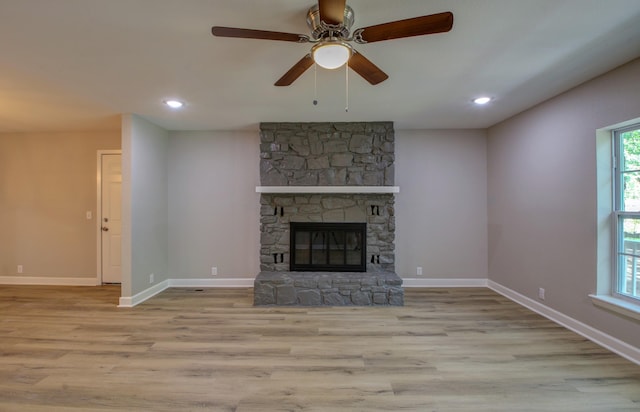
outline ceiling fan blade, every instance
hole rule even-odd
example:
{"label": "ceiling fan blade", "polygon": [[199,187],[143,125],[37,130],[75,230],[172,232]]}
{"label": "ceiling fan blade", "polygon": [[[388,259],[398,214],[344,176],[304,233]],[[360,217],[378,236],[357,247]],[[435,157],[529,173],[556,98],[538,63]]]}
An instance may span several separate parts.
{"label": "ceiling fan blade", "polygon": [[346,4],[346,0],[318,0],[320,20],[328,24],[335,25],[341,24],[343,23]]}
{"label": "ceiling fan blade", "polygon": [[296,42],[304,43],[309,41],[309,37],[305,35],[289,33],[259,30],[238,28],[216,26],[212,26],[212,35],[220,37],[231,37],[240,38],[257,39],[274,40]]}
{"label": "ceiling fan blade", "polygon": [[358,29],[354,31],[354,40],[359,43],[369,43],[386,40],[423,35],[446,32],[450,31],[453,25],[453,15],[450,11],[441,13],[385,23]]}
{"label": "ceiling fan blade", "polygon": [[354,50],[353,53],[348,62],[349,67],[370,83],[370,84],[375,85],[380,83],[388,78],[388,75],[360,53]]}
{"label": "ceiling fan blade", "polygon": [[298,78],[310,67],[314,64],[313,59],[309,53],[300,60],[288,71],[273,85],[278,86],[289,86]]}

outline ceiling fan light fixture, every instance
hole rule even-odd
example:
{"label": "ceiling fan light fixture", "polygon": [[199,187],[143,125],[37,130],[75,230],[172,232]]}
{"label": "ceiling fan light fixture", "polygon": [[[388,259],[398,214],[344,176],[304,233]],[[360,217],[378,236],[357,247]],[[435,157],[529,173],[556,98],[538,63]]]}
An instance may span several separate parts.
{"label": "ceiling fan light fixture", "polygon": [[325,69],[335,69],[340,67],[347,63],[352,53],[352,49],[350,45],[343,41],[339,40],[326,40],[313,46],[311,51],[314,62]]}

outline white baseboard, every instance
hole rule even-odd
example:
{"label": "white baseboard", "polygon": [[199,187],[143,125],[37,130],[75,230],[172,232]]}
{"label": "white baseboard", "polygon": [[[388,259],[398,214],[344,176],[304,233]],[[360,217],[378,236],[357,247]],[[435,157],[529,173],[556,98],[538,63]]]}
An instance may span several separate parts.
{"label": "white baseboard", "polygon": [[137,305],[160,293],[170,287],[169,284],[169,280],[166,280],[156,284],[149,288],[131,297],[120,297],[118,307],[125,308],[129,308]]}
{"label": "white baseboard", "polygon": [[171,287],[190,287],[235,288],[253,287],[254,283],[254,278],[203,278],[201,279],[170,279],[169,282]]}
{"label": "white baseboard", "polygon": [[40,276],[36,277],[32,276],[0,276],[0,284],[11,285],[36,285],[59,286],[94,286],[99,285],[95,276],[93,277],[46,277]]}
{"label": "white baseboard", "polygon": [[488,283],[488,279],[484,278],[455,279],[439,278],[403,278],[403,282],[402,286],[406,288],[414,288],[425,287],[436,288],[443,287],[441,288],[452,287],[487,287]]}
{"label": "white baseboard", "polygon": [[488,284],[489,288],[515,302],[543,316],[611,351],[639,365],[640,365],[640,349],[626,343],[603,332],[581,322],[521,294],[490,280],[489,279]]}
{"label": "white baseboard", "polygon": [[252,287],[254,283],[254,278],[226,278],[212,279],[205,278],[201,279],[169,279],[159,283],[131,297],[122,297],[120,298],[118,307],[125,308],[129,308],[137,305],[160,293],[170,287],[202,287],[223,288],[246,287]]}

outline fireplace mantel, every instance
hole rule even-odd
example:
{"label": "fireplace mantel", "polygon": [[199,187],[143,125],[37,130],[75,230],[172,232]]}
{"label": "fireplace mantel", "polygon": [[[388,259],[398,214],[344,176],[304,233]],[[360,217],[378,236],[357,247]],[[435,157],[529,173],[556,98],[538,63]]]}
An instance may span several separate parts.
{"label": "fireplace mantel", "polygon": [[348,194],[353,193],[373,193],[377,194],[390,193],[399,193],[399,186],[256,186],[256,192],[259,193],[289,194],[304,193],[344,193]]}

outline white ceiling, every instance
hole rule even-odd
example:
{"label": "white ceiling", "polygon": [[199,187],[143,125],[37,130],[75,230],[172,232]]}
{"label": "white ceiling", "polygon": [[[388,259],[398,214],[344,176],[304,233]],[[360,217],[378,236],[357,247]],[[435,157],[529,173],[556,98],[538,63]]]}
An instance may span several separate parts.
{"label": "white ceiling", "polygon": [[[485,128],[598,75],[640,56],[640,0],[347,0],[355,12],[354,28],[445,11],[453,12],[455,21],[451,32],[354,46],[389,75],[389,80],[373,87],[353,72],[349,73],[349,112],[345,112],[345,71],[317,70],[317,107],[312,104],[314,97],[314,72],[311,68],[289,87],[276,87],[272,84],[308,51],[311,45],[274,41],[212,37],[210,27],[217,25],[308,34],[304,16],[314,0],[0,0],[0,132],[99,130],[118,129],[120,113],[136,113],[169,130],[255,130],[260,121],[394,121],[397,129]],[[180,111],[170,110],[161,103],[165,98],[179,98],[188,104]],[[495,97],[495,101],[484,107],[475,107],[469,100],[483,93]]]}

